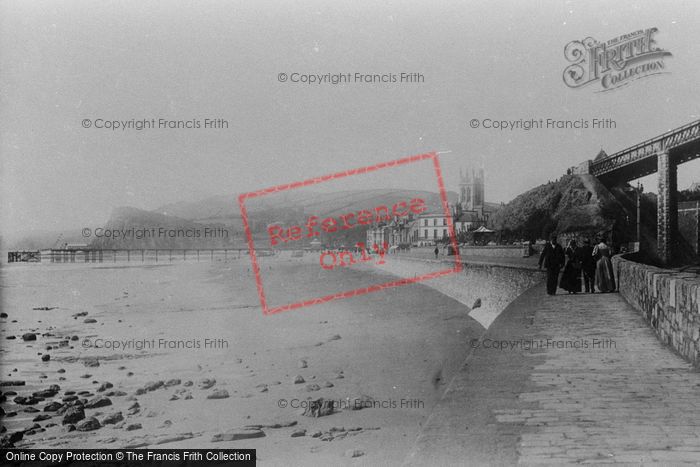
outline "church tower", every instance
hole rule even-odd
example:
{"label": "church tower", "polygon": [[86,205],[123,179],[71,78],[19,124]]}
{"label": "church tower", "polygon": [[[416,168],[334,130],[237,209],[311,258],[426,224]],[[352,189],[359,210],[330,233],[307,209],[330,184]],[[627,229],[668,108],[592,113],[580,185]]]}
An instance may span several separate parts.
{"label": "church tower", "polygon": [[474,211],[478,212],[480,216],[483,216],[484,208],[484,171],[482,167],[477,170],[469,169],[464,174],[460,168],[460,190],[459,203],[463,211]]}

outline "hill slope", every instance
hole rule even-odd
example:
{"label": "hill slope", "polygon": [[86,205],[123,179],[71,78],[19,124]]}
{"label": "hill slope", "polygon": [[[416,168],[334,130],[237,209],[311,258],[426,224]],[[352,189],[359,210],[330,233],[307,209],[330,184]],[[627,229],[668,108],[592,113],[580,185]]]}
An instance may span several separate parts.
{"label": "hill slope", "polygon": [[504,231],[505,237],[521,238],[534,240],[548,237],[552,232],[563,233],[583,232],[593,234],[612,231],[614,225],[621,223],[631,213],[592,175],[567,175],[556,181],[541,185],[520,195],[494,213],[492,220],[494,228]]}
{"label": "hill slope", "polygon": [[159,248],[163,249],[216,248],[231,248],[242,244],[242,236],[220,224],[207,224],[194,222],[189,220],[142,210],[131,207],[122,207],[114,210],[101,232],[96,229],[94,233],[96,237],[90,244],[93,248],[114,249],[150,249]]}
{"label": "hill slope", "polygon": [[[165,205],[153,211],[146,211],[129,207],[115,209],[104,228],[112,230],[174,229],[195,230],[222,228],[228,232],[228,238],[180,237],[159,236],[143,238],[103,238],[94,240],[92,246],[103,248],[171,248],[176,249],[193,248],[243,248],[247,246],[244,236],[243,224],[236,196],[217,196],[194,202],[182,202]],[[424,199],[429,209],[441,209],[441,201],[438,194],[419,190],[376,189],[372,190],[357,190],[328,193],[298,190],[247,200],[246,205],[253,237],[261,240],[265,235],[268,224],[278,222],[289,225],[303,224],[311,214],[321,217],[334,216],[364,209],[372,209],[380,205],[388,205],[418,197]],[[365,229],[357,228],[333,235],[332,239],[320,238],[324,241],[331,240],[339,244],[353,244],[365,238]],[[456,193],[448,192],[449,203],[454,203],[457,198]],[[266,247],[256,242],[258,248]]]}
{"label": "hill slope", "polygon": [[[302,189],[294,189],[287,191],[259,197],[245,203],[249,214],[273,210],[284,211],[290,210],[303,212],[309,215],[334,215],[349,209],[372,207],[384,203],[391,203],[413,197],[422,197],[430,207],[440,207],[440,197],[435,193],[418,190],[383,189],[363,190],[355,190],[327,193]],[[178,217],[197,222],[208,222],[239,223],[240,213],[237,196],[215,196],[200,201],[171,203],[158,208],[152,211],[165,215]],[[457,193],[448,192],[448,201],[453,204],[457,199]]]}

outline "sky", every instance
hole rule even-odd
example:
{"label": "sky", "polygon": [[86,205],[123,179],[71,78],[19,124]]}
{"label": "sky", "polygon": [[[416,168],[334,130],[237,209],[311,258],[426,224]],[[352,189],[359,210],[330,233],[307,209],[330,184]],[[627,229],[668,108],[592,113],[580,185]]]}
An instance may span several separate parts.
{"label": "sky", "polygon": [[[487,201],[504,202],[535,186],[560,177],[568,168],[596,155],[601,148],[609,154],[700,118],[700,28],[700,2],[694,1],[367,1],[207,1],[33,2],[0,0],[0,236],[33,230],[60,230],[104,223],[113,208],[126,205],[150,210],[175,201],[195,201],[209,196],[239,193],[438,150],[447,188],[456,191],[460,167],[484,166]],[[573,89],[563,83],[565,44],[591,36],[602,41],[650,27],[657,27],[656,44],[671,53],[663,74],[641,79],[623,88],[601,93],[599,84]],[[569,120],[611,118],[617,127],[609,129],[502,130],[469,127],[471,119],[516,120],[523,118]],[[291,76],[328,73],[377,74],[421,73],[422,83],[293,84]],[[160,119],[203,122],[207,119],[226,119],[229,128],[117,130],[96,127],[98,122]],[[700,180],[700,161],[679,166],[679,189]],[[434,179],[412,178],[410,187],[434,190]],[[406,188],[405,181],[385,178],[386,187]],[[646,191],[655,191],[655,176],[643,179]],[[358,178],[357,188],[369,187]]]}

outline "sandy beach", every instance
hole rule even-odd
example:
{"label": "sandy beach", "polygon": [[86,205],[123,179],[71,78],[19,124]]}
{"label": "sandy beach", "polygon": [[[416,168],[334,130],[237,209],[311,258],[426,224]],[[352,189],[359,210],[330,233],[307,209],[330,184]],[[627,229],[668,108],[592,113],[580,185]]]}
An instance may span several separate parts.
{"label": "sandy beach", "polygon": [[[358,461],[373,465],[399,465],[444,388],[469,351],[468,341],[483,334],[484,326],[470,315],[466,303],[476,292],[489,308],[509,302],[521,289],[493,287],[450,297],[433,284],[415,284],[268,316],[262,315],[248,258],[159,264],[124,263],[104,264],[27,264],[2,267],[2,327],[3,435],[18,447],[244,447],[257,449],[259,463],[282,466],[292,455],[298,465],[332,465]],[[322,295],[332,287],[353,288],[387,280],[387,275],[415,274],[424,267],[415,262],[376,270],[350,267],[323,277],[314,261],[282,255],[260,259],[267,291],[279,301],[289,289],[306,298]],[[465,291],[484,281],[484,273],[475,271],[446,279],[443,289],[463,283]],[[336,409],[317,418],[309,410],[320,397]]]}

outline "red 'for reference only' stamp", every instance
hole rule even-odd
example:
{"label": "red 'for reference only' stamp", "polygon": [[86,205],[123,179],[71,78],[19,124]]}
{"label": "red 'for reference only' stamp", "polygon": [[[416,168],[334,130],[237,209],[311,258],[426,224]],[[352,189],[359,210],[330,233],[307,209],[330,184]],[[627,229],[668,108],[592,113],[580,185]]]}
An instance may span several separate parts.
{"label": "red 'for reference only' stamp", "polygon": [[[343,298],[347,298],[385,289],[419,282],[462,271],[458,247],[438,156],[436,153],[428,153],[332,174],[246,193],[239,195],[239,203],[258,293],[263,313],[267,315]],[[289,250],[309,250],[308,245],[314,241],[321,246],[314,251],[318,258],[315,263],[321,271],[331,271],[354,264],[374,261],[378,264],[383,264],[386,255],[390,250],[390,243],[385,239],[378,242],[371,241],[369,234],[366,241],[358,241],[350,248],[334,248],[322,246],[318,239],[346,233],[355,229],[365,231],[384,224],[417,217],[427,211],[426,200],[417,195],[389,203],[378,203],[332,215],[305,215],[303,222],[282,223],[274,222],[257,228],[260,234],[256,241],[252,223],[246,204],[251,200],[351,177],[415,164],[422,161],[432,164],[438,189],[441,217],[445,219],[451,248],[454,253],[454,265],[422,275],[383,282],[346,290],[341,290],[315,297],[297,300],[285,304],[270,306],[264,286],[259,257],[259,252],[274,252],[280,249]],[[255,241],[266,243],[256,250]]]}

